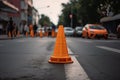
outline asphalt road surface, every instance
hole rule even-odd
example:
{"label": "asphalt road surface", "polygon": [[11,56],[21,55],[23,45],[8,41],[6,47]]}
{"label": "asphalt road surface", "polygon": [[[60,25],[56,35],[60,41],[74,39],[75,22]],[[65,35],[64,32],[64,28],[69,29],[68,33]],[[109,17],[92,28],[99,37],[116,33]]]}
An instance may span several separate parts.
{"label": "asphalt road surface", "polygon": [[9,40],[0,40],[0,80],[120,80],[120,73],[119,75],[120,67],[120,40],[100,40],[92,39],[94,40],[89,39],[75,38],[67,38],[67,43],[69,54],[74,62],[71,64],[54,64],[48,63],[48,61],[53,52],[55,42],[55,38],[50,38],[44,37],[46,38],[24,38]]}

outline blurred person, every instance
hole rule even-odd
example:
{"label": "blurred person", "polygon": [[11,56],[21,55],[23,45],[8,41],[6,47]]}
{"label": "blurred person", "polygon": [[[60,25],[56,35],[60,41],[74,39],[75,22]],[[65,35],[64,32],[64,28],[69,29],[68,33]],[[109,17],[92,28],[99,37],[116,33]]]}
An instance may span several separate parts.
{"label": "blurred person", "polygon": [[26,21],[24,24],[24,28],[23,26],[24,30],[24,35],[26,35],[27,30],[27,26],[28,28]]}
{"label": "blurred person", "polygon": [[13,31],[12,32],[14,36],[15,38],[17,34],[17,32],[16,34],[17,28],[17,26],[14,22],[13,27]]}
{"label": "blurred person", "polygon": [[56,26],[54,25],[52,25],[52,30],[54,30],[55,32]]}
{"label": "blurred person", "polygon": [[30,36],[33,37],[34,37],[34,32],[32,22],[29,26]]}
{"label": "blurred person", "polygon": [[29,31],[33,30],[33,25],[31,24],[29,24]]}
{"label": "blurred person", "polygon": [[120,38],[120,23],[117,28],[117,38]]}
{"label": "blurred person", "polygon": [[6,33],[8,36],[8,26],[9,26],[7,22],[6,29]]}
{"label": "blurred person", "polygon": [[4,25],[0,24],[0,36],[2,34],[3,30],[3,26]]}
{"label": "blurred person", "polygon": [[49,26],[48,29],[48,37],[50,37],[52,33],[51,34],[51,30]]}
{"label": "blurred person", "polygon": [[23,33],[23,26],[24,26],[22,22],[21,22],[19,26],[19,30],[22,35]]}
{"label": "blurred person", "polygon": [[28,36],[29,33],[29,25],[27,25],[26,30]]}
{"label": "blurred person", "polygon": [[35,37],[37,34],[37,27],[36,22],[33,27]]}
{"label": "blurred person", "polygon": [[29,25],[28,27],[27,23],[25,23],[24,30],[24,35],[26,35],[26,38],[28,36],[29,32]]}
{"label": "blurred person", "polygon": [[43,25],[44,29],[45,36],[49,36],[47,35],[48,33],[47,26],[46,23],[44,27]]}
{"label": "blurred person", "polygon": [[13,36],[12,32],[13,30],[13,21],[11,16],[8,22],[8,35],[10,31],[11,39]]}

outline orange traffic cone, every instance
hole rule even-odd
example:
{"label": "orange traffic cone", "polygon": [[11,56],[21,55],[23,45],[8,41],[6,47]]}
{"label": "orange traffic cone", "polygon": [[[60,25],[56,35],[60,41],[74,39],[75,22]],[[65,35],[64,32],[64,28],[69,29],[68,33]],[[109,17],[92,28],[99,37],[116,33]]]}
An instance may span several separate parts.
{"label": "orange traffic cone", "polygon": [[55,37],[55,32],[53,28],[52,31],[52,37]]}
{"label": "orange traffic cone", "polygon": [[40,30],[40,36],[42,39],[43,35],[42,30]]}
{"label": "orange traffic cone", "polygon": [[69,56],[67,48],[66,39],[65,37],[63,25],[60,25],[59,27],[57,36],[55,45],[54,49],[54,53],[53,54],[50,58],[49,62],[52,63],[70,63],[74,62],[72,61],[70,56]]}
{"label": "orange traffic cone", "polygon": [[48,32],[49,31],[45,32],[45,36],[48,36]]}
{"label": "orange traffic cone", "polygon": [[26,37],[28,37],[28,32],[26,32]]}
{"label": "orange traffic cone", "polygon": [[11,38],[11,32],[9,30],[8,35],[8,37]]}
{"label": "orange traffic cone", "polygon": [[32,37],[34,37],[34,32],[35,31],[31,30],[30,35]]}

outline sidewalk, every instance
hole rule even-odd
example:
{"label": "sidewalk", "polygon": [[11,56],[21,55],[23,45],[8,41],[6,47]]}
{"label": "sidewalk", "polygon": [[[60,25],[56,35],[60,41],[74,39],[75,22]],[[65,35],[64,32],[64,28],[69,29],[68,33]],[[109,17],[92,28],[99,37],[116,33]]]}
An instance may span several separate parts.
{"label": "sidewalk", "polygon": [[[0,35],[0,40],[6,40],[10,39],[12,38],[10,38],[6,35]],[[18,36],[20,37],[14,37],[13,39],[20,38],[24,36],[22,35]]]}

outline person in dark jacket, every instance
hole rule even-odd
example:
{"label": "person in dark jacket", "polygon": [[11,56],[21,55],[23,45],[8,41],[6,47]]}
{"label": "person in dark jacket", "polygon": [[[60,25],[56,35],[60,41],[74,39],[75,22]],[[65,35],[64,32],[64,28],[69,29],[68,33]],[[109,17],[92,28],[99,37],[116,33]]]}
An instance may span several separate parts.
{"label": "person in dark jacket", "polygon": [[117,38],[120,38],[120,23],[117,28]]}
{"label": "person in dark jacket", "polygon": [[8,22],[8,34],[10,31],[11,37],[12,39],[13,35],[13,29],[14,29],[12,17],[10,17],[10,20]]}
{"label": "person in dark jacket", "polygon": [[37,27],[36,22],[33,27],[35,37],[37,34]]}

